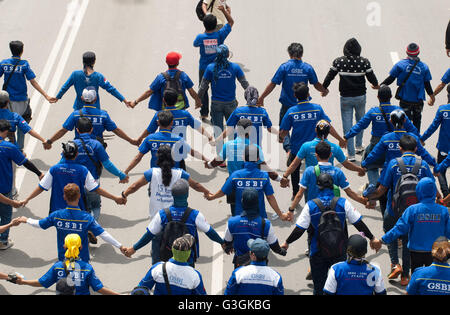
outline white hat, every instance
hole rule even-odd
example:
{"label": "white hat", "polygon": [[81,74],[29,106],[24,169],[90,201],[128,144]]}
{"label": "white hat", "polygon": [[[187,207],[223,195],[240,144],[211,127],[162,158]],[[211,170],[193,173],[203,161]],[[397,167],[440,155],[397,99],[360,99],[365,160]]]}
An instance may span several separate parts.
{"label": "white hat", "polygon": [[95,90],[94,89],[86,88],[85,88],[82,93],[82,95],[81,97],[83,101],[87,103],[91,103],[95,101],[97,97],[97,94]]}
{"label": "white hat", "polygon": [[9,93],[7,91],[1,90],[0,91],[0,103],[4,103],[9,101]]}

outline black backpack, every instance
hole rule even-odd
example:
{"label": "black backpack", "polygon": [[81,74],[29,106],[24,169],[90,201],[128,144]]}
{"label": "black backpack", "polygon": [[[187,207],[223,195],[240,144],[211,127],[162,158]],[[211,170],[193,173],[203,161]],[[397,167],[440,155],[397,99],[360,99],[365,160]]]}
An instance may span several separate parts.
{"label": "black backpack", "polygon": [[396,158],[401,175],[396,184],[392,199],[392,208],[395,216],[399,218],[408,207],[419,202],[416,193],[416,187],[419,181],[418,173],[422,164],[422,160],[416,157],[415,165],[409,173],[402,158]]}
{"label": "black backpack", "polygon": [[175,90],[178,94],[177,104],[176,102],[175,106],[178,109],[184,109],[187,102],[184,95],[180,80],[181,74],[184,72],[180,71],[177,71],[174,76],[175,77],[171,77],[168,71],[161,73],[164,77],[166,81],[165,88],[166,89],[171,89]]}
{"label": "black backpack", "polygon": [[322,257],[325,258],[335,258],[343,256],[346,250],[347,234],[335,210],[339,197],[334,197],[329,206],[325,206],[319,198],[311,200],[319,207],[321,214],[320,220],[317,228],[318,238],[318,247]]}
{"label": "black backpack", "polygon": [[189,217],[192,211],[192,209],[188,207],[185,211],[180,221],[173,221],[169,208],[164,209],[168,222],[163,231],[161,239],[160,252],[160,261],[168,261],[172,256],[172,245],[175,240],[180,237],[186,234],[189,234],[189,231],[185,223]]}
{"label": "black backpack", "polygon": [[[198,18],[202,22],[205,16],[205,15],[202,8],[203,2],[203,0],[200,0],[197,5],[195,10]],[[211,10],[212,13],[212,8],[214,4],[215,0],[212,0],[210,4],[207,9],[207,10]]]}

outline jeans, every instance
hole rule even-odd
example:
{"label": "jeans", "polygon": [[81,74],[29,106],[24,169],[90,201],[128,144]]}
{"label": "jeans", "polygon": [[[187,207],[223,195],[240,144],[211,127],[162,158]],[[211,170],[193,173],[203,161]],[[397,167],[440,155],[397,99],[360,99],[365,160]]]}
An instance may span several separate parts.
{"label": "jeans", "polygon": [[[400,237],[402,244],[402,268],[403,270],[402,275],[405,276],[409,275],[409,272],[411,265],[410,251],[407,247],[408,241],[408,235],[406,234]],[[395,241],[387,245],[389,254],[392,265],[399,264],[398,247],[397,242]],[[385,211],[384,216],[383,225],[383,229],[385,233],[386,233],[394,227],[398,219],[390,215],[388,211]]]}
{"label": "jeans", "polygon": [[[13,210],[12,211],[12,206],[6,204],[0,203],[0,226],[2,226],[10,223],[12,218],[12,214]],[[8,240],[9,233],[9,229],[4,232],[4,233],[0,234],[0,242],[6,243]],[[6,194],[3,195],[6,197],[10,198],[12,197],[12,193],[10,192]]]}
{"label": "jeans", "polygon": [[[292,191],[294,199],[299,190],[300,175],[300,171],[302,163],[300,162],[299,166],[295,169],[291,175]],[[291,153],[290,152],[288,161],[290,165],[292,162],[296,157],[297,156]]]}
{"label": "jeans", "polygon": [[[379,169],[383,167],[384,162],[385,158],[383,154],[383,158],[371,165],[368,165],[368,170],[367,174],[369,183],[370,184],[376,185],[378,181],[380,175],[379,173]],[[363,155],[363,160],[368,156],[380,139],[380,137],[371,136],[370,144],[367,146]]]}
{"label": "jeans", "polygon": [[413,274],[415,270],[416,269],[420,267],[425,267],[430,266],[433,262],[433,258],[431,252],[420,252],[410,250],[411,264],[411,274]]}
{"label": "jeans", "polygon": [[[442,194],[443,194],[443,197],[446,197],[450,192],[449,186],[447,181],[446,178],[446,170],[443,171],[439,173],[438,179]],[[437,158],[437,163],[440,164],[447,156],[442,155],[442,151],[441,153],[439,150]]]}
{"label": "jeans", "polygon": [[100,215],[101,205],[101,197],[98,193],[94,192],[90,192],[86,191],[85,196],[86,194],[86,207],[91,213],[95,220],[98,221]]}
{"label": "jeans", "polygon": [[160,249],[162,238],[162,232],[154,236],[151,242],[151,251],[152,265],[153,265],[160,261]]}
{"label": "jeans", "polygon": [[341,257],[330,259],[325,258],[320,255],[320,253],[317,253],[310,257],[310,265],[312,278],[314,287],[313,292],[314,295],[323,295],[323,290],[327,277],[329,268],[334,264],[346,260],[346,256],[344,255]]}
{"label": "jeans", "polygon": [[[283,149],[287,152],[289,152],[291,147],[290,136],[288,132],[288,135],[284,138],[283,143]],[[279,124],[281,127],[281,122],[287,111],[290,107],[288,106],[282,105],[281,109],[280,107],[279,118]]]}
{"label": "jeans", "polygon": [[[28,123],[30,123],[31,119],[31,114],[32,114],[29,102],[30,102],[29,98],[27,101],[14,101],[10,102],[10,110],[20,115]],[[16,145],[19,147],[22,151],[24,147],[24,140],[25,136],[23,132],[18,128],[17,129]]]}
{"label": "jeans", "polygon": [[[343,127],[343,131],[344,135],[349,132],[353,125],[353,111],[355,114],[356,123],[365,115],[366,94],[361,96],[351,97],[341,97],[341,115]],[[348,139],[347,150],[348,156],[355,156],[355,140],[352,138]],[[356,135],[356,146],[361,148],[363,137],[363,131],[362,131]]]}
{"label": "jeans", "polygon": [[[211,121],[214,128],[214,137],[217,138],[223,132],[224,128],[224,119],[226,121],[237,107],[237,101],[236,100],[229,102],[225,102],[211,101]],[[220,154],[221,148],[222,147],[216,146],[217,154]]]}
{"label": "jeans", "polygon": [[424,106],[423,101],[417,103],[413,103],[407,102],[400,100],[399,105],[405,112],[407,116],[412,122],[417,129],[420,134],[421,125],[421,122],[423,107]]}
{"label": "jeans", "polygon": [[[206,117],[209,115],[209,97],[208,92],[209,86],[201,100],[202,106],[200,110],[200,115]],[[201,82],[202,81],[205,70],[199,70],[199,86]]]}

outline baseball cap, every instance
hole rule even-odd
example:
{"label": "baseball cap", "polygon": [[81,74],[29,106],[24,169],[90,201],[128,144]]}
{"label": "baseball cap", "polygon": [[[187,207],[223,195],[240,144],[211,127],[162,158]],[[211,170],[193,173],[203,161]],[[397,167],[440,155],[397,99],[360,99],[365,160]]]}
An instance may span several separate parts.
{"label": "baseball cap", "polygon": [[90,88],[85,88],[82,93],[82,95],[81,97],[84,102],[88,103],[92,103],[97,98],[97,94],[95,90],[96,89]]}
{"label": "baseball cap", "polygon": [[180,53],[174,52],[169,52],[166,57],[166,63],[170,66],[174,66],[179,64],[179,60],[183,57],[182,56]]}
{"label": "baseball cap", "polygon": [[264,240],[260,238],[256,238],[258,239],[249,239],[247,242],[248,248],[249,246],[250,251],[254,253],[256,257],[261,259],[267,257],[270,249],[269,244]]}
{"label": "baseball cap", "polygon": [[0,103],[4,103],[9,101],[9,93],[7,91],[1,90],[0,91]]}

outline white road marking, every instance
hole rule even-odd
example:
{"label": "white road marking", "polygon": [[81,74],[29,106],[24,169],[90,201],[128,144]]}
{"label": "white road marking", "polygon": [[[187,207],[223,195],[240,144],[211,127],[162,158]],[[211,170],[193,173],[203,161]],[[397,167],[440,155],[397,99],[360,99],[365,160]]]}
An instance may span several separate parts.
{"label": "white road marking", "polygon": [[[90,0],[83,0],[80,6],[78,0],[73,0],[68,6],[68,10],[62,26],[48,60],[40,81],[41,88],[47,83],[51,68],[52,69],[64,39],[69,29],[71,28],[71,30],[55,72],[53,73],[53,77],[47,92],[48,95],[52,96],[56,95],[58,86],[59,86],[62,74],[73,46],[75,40]],[[49,104],[45,99],[44,101],[33,129],[40,134],[41,132],[49,112],[50,106],[58,106],[54,104]],[[30,138],[24,150],[27,154],[27,158],[30,159],[34,152],[38,140],[34,138]],[[23,182],[26,170],[23,168],[18,168],[16,176],[16,187],[19,192]],[[40,96],[35,92],[29,105],[35,107],[39,100]]]}
{"label": "white road marking", "polygon": [[[211,295],[221,295],[223,294],[222,290],[224,285],[223,280],[223,265],[224,259],[223,250],[220,244],[213,242],[213,255],[212,270],[211,291]],[[217,233],[223,238],[226,233],[222,231]]]}
{"label": "white road marking", "polygon": [[391,59],[394,65],[399,61],[400,61],[399,54],[396,52],[390,52]]}

